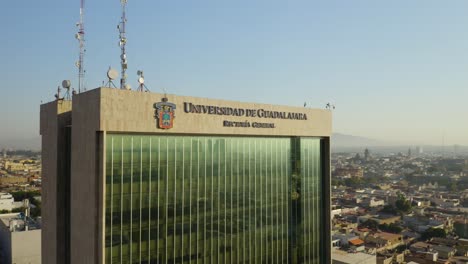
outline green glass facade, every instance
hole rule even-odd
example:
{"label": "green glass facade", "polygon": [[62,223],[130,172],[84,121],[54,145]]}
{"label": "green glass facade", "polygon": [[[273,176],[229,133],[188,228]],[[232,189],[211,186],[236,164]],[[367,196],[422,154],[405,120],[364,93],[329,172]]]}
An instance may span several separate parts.
{"label": "green glass facade", "polygon": [[324,263],[323,227],[325,218],[323,212],[324,204],[328,199],[323,198],[324,174],[322,169],[324,165],[322,138],[276,137],[242,137],[107,134],[105,149],[106,174],[105,185],[105,263]]}

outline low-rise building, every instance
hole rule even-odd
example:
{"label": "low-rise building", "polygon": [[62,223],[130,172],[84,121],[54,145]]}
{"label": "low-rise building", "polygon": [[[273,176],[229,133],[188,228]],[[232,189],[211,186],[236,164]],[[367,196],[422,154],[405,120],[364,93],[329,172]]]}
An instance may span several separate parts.
{"label": "low-rise building", "polygon": [[4,166],[7,171],[12,172],[25,171],[26,169],[25,165],[23,163],[19,163],[15,162],[6,161]]}
{"label": "low-rise building", "polygon": [[377,222],[379,225],[386,224],[388,225],[400,221],[401,217],[399,216],[389,215],[385,215],[381,214],[371,218],[370,219]]}
{"label": "low-rise building", "polygon": [[12,195],[8,193],[0,193],[0,210],[4,210],[11,211],[13,208],[14,203],[14,199]]}
{"label": "low-rise building", "polygon": [[397,254],[398,253],[392,254],[393,253],[389,253],[387,254],[378,254],[377,257],[377,264],[385,264],[404,263],[405,259],[405,257],[403,253]]}
{"label": "low-rise building", "polygon": [[366,236],[366,243],[370,243],[376,245],[377,251],[379,252],[385,250],[390,250],[404,244],[403,242],[402,235],[400,234],[395,234],[384,232],[380,232]]}
{"label": "low-rise building", "polygon": [[332,263],[335,264],[375,264],[376,262],[376,255],[373,255],[361,252],[349,252],[337,249],[333,249],[332,252]]}
{"label": "low-rise building", "polygon": [[433,250],[439,253],[439,258],[446,259],[448,259],[454,256],[456,252],[456,248],[443,245],[432,245]]}
{"label": "low-rise building", "polygon": [[0,185],[4,185],[17,184],[27,183],[29,181],[28,177],[16,176],[3,176],[1,177],[0,178]]}
{"label": "low-rise building", "polygon": [[378,199],[374,197],[373,197],[369,199],[364,202],[364,205],[370,207],[374,207],[383,206],[385,205],[385,201],[382,199]]}
{"label": "low-rise building", "polygon": [[1,263],[34,264],[41,264],[41,230],[39,224],[28,217],[25,217],[23,213],[12,213],[8,214],[0,214],[0,257]]}
{"label": "low-rise building", "polygon": [[336,168],[333,174],[334,176],[343,177],[350,177],[363,178],[364,172],[364,171],[362,168],[358,167],[345,167],[343,168]]}

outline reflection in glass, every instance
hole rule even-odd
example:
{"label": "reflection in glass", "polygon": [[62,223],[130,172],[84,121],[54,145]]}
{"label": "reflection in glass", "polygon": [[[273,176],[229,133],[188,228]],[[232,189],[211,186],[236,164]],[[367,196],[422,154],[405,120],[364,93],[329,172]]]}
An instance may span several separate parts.
{"label": "reflection in glass", "polygon": [[106,263],[320,263],[322,256],[321,240],[322,202],[321,181],[322,175],[320,138],[256,137],[226,137],[107,134],[106,142],[105,253]]}

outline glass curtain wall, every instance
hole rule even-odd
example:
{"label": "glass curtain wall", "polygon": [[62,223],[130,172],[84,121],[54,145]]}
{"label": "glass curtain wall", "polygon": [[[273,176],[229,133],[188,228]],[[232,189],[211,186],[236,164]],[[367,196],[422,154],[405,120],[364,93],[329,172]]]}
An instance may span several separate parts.
{"label": "glass curtain wall", "polygon": [[321,257],[320,238],[322,217],[320,139],[314,138],[173,136],[159,135],[136,135],[106,134],[105,255],[106,263],[296,263],[303,262],[318,263]]}

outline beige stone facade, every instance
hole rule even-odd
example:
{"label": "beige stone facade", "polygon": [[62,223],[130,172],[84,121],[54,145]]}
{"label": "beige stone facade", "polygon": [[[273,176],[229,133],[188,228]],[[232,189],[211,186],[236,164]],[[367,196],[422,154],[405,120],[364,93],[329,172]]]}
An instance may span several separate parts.
{"label": "beige stone facade", "polygon": [[[170,129],[159,129],[156,124],[157,120],[155,118],[156,111],[154,104],[160,102],[165,95],[154,93],[145,93],[115,89],[103,88],[83,93],[78,96],[81,105],[83,100],[90,107],[89,112],[93,114],[87,122],[98,131],[153,133],[201,134],[240,135],[296,136],[331,136],[331,111],[299,107],[280,106],[251,103],[247,103],[182,96],[167,95],[168,102],[176,104],[174,126]],[[185,113],[184,108],[184,103],[205,107],[213,106],[212,111],[219,110],[218,113]],[[237,116],[232,114],[228,115],[218,114],[223,110],[219,108],[228,108],[244,110],[243,115]],[[224,127],[224,121],[233,122],[249,122],[251,127]],[[289,113],[306,115],[307,120],[287,119]],[[257,115],[267,115],[273,112],[286,114],[283,118],[260,117]],[[274,128],[254,128],[252,123],[274,124]],[[255,112],[255,118],[251,111]],[[210,108],[205,110],[209,112]]]}

